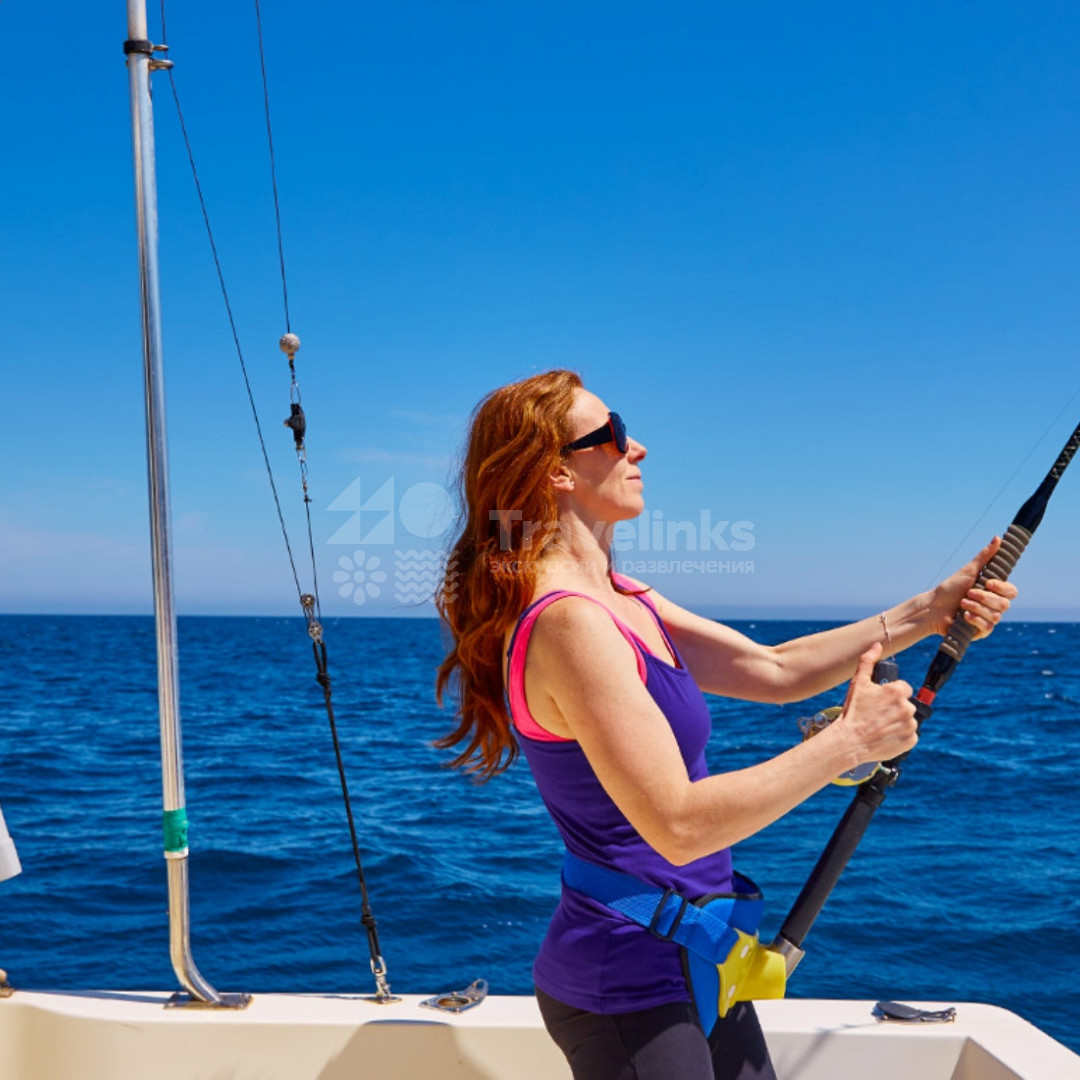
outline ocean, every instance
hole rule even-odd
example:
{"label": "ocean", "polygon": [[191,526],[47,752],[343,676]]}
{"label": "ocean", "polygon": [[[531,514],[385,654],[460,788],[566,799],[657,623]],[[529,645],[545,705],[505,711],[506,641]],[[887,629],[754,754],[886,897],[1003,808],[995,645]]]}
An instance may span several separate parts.
{"label": "ocean", "polygon": [[[1013,1010],[1080,1052],[1080,1018],[1070,1005],[1080,946],[1080,781],[1080,624],[1008,623],[971,649],[814,929],[789,990],[793,996],[992,1002]],[[0,621],[0,803],[23,864],[23,874],[0,884],[0,963],[17,987],[28,989],[169,989],[177,987],[169,962],[153,629],[150,617],[1,616]],[[260,992],[369,992],[372,988],[359,894],[330,736],[303,619],[187,617],[179,620],[183,742],[191,852],[192,947],[198,968],[217,990]],[[392,988],[400,992],[443,992],[486,977],[494,994],[529,994],[531,959],[558,896],[560,846],[523,761],[484,786],[449,770],[430,742],[449,727],[433,700],[432,676],[444,648],[438,623],[419,619],[329,619],[326,632],[338,722],[374,913]],[[735,850],[736,864],[766,891],[764,938],[772,938],[852,794],[833,786]],[[708,755],[713,770],[745,767],[783,750],[797,738],[797,717],[841,698],[838,691],[801,706],[761,706],[710,698],[715,724]],[[757,640],[772,642],[825,628],[825,622],[734,622]],[[901,656],[902,676],[917,684],[934,648],[929,642]]]}

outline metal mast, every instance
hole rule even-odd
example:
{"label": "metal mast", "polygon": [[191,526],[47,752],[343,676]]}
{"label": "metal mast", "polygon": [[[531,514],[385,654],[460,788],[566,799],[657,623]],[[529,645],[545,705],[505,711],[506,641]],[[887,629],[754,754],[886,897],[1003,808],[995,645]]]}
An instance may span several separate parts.
{"label": "metal mast", "polygon": [[128,39],[124,44],[129,76],[132,123],[142,322],[148,470],[157,655],[164,820],[164,843],[168,877],[171,961],[177,977],[196,1002],[220,1006],[245,1004],[235,995],[220,995],[200,974],[191,955],[187,832],[178,697],[177,628],[171,574],[171,538],[158,255],[158,230],[153,115],[149,72],[172,64],[153,55],[165,49],[149,43],[145,0],[127,0]]}

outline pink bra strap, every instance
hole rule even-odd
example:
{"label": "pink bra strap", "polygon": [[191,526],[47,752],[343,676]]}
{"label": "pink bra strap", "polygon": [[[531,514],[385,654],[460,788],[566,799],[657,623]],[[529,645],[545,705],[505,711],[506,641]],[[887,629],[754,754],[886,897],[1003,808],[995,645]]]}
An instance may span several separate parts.
{"label": "pink bra strap", "polygon": [[630,629],[623,623],[600,601],[585,594],[568,591],[556,591],[543,596],[525,611],[516,627],[508,649],[507,693],[513,723],[519,732],[538,741],[553,742],[571,742],[575,741],[554,734],[541,727],[532,716],[527,704],[524,684],[527,649],[532,630],[539,615],[554,602],[567,596],[580,596],[601,606],[610,616],[620,631],[634,649],[639,676],[644,683],[647,678],[647,670],[639,641]]}

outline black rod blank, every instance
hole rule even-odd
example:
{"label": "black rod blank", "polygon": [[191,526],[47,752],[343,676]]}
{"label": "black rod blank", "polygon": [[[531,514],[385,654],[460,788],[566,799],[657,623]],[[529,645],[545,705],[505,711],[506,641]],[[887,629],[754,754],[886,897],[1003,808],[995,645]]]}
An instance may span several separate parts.
{"label": "black rod blank", "polygon": [[[801,958],[804,940],[842,874],[888,790],[899,776],[903,755],[887,763],[858,789],[770,947],[786,956],[789,975]],[[983,585],[990,580],[1007,580],[1042,519],[1050,497],[1065,470],[1080,447],[1080,428],[1078,424],[1054,464],[1030,498],[1025,502],[1002,538],[1001,547],[980,573],[976,584]],[[931,715],[933,701],[963,658],[975,632],[958,608],[949,629],[929,667],[922,686],[913,699],[919,726]]]}

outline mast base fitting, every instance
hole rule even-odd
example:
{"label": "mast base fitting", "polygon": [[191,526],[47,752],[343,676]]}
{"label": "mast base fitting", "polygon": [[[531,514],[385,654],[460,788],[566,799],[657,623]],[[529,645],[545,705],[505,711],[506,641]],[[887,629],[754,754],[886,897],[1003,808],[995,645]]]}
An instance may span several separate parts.
{"label": "mast base fitting", "polygon": [[358,1000],[377,1005],[385,1005],[401,1003],[402,999],[400,996],[392,994],[376,994],[372,995],[364,995],[359,997]]}
{"label": "mast base fitting", "polygon": [[167,1009],[183,1008],[188,1009],[230,1009],[237,1010],[246,1008],[253,999],[252,995],[247,993],[221,993],[218,1001],[205,1001],[194,997],[186,992],[178,991],[171,996],[164,1006]]}
{"label": "mast base fitting", "polygon": [[777,953],[785,959],[787,977],[791,975],[805,954],[803,950],[786,939],[778,936],[769,947],[770,951]]}

